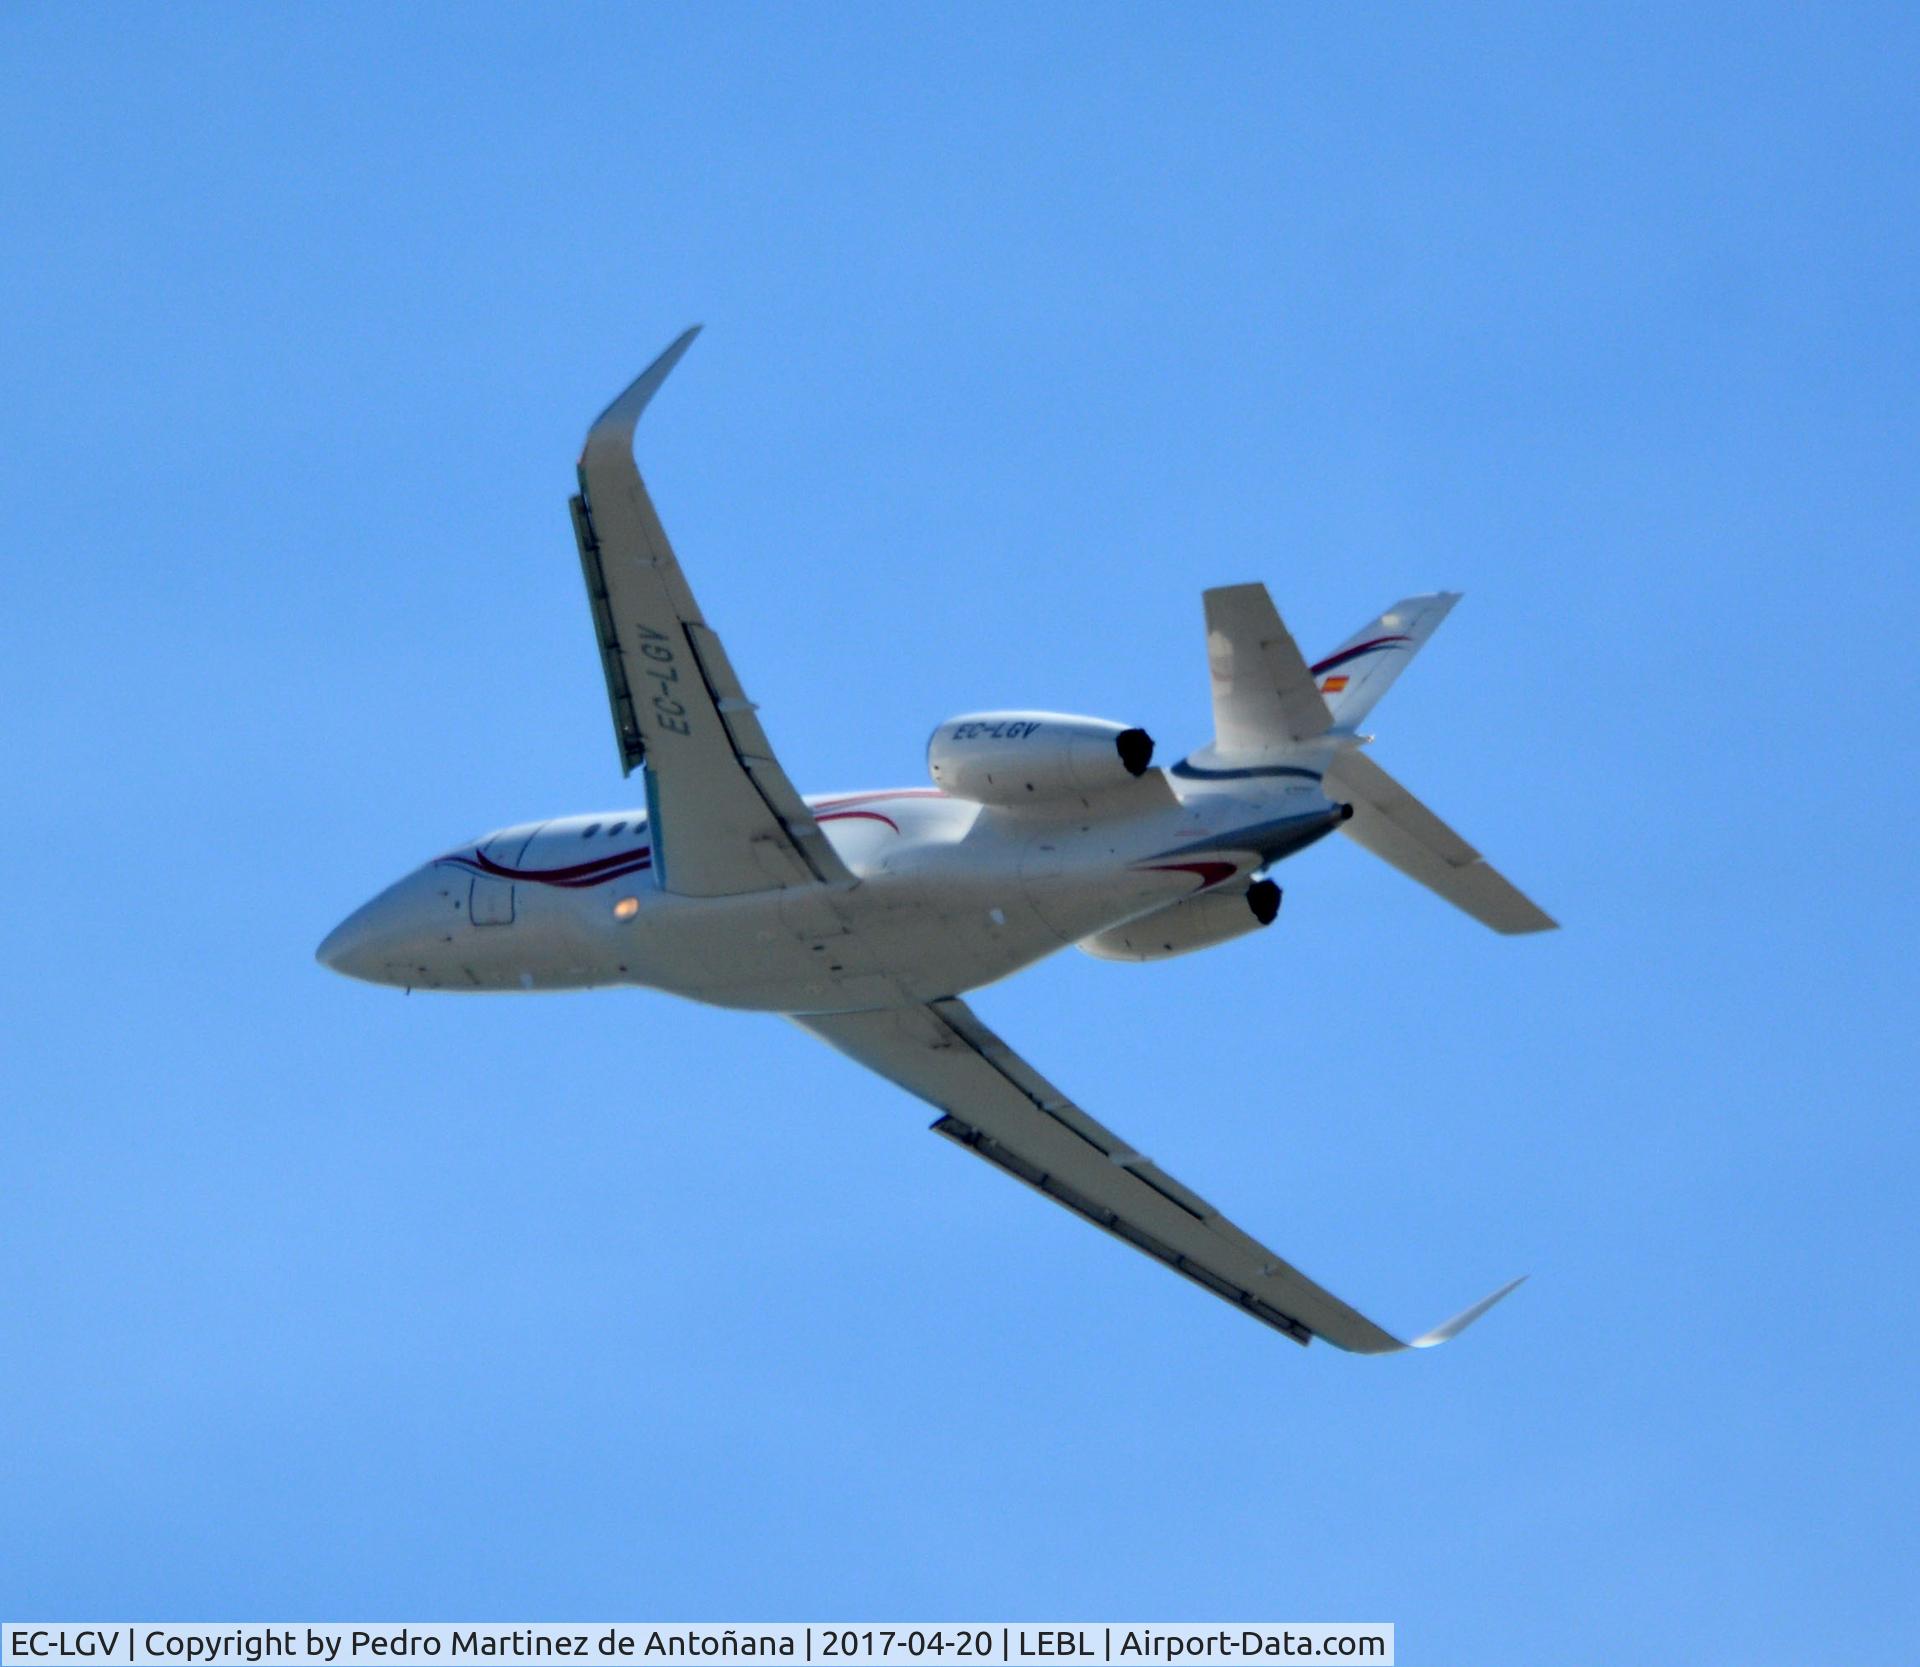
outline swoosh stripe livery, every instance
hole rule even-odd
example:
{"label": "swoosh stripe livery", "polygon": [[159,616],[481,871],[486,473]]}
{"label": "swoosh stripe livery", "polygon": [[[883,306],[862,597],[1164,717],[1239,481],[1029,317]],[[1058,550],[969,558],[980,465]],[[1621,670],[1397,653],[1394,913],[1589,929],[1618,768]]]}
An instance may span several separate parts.
{"label": "swoosh stripe livery", "polygon": [[1379,637],[1363,642],[1320,661],[1309,667],[1310,673],[1316,677],[1367,654],[1407,643],[1412,639],[1404,634]]}
{"label": "swoosh stripe livery", "polygon": [[551,869],[521,869],[498,863],[477,849],[471,857],[463,855],[441,859],[442,864],[457,866],[476,874],[523,883],[534,883],[570,889],[591,887],[628,874],[648,870],[653,866],[650,846],[579,864]]}
{"label": "swoosh stripe livery", "polygon": [[930,788],[916,789],[882,790],[817,800],[812,807],[817,812],[841,807],[894,800],[919,799],[944,799],[949,796],[942,790]]}
{"label": "swoosh stripe livery", "polygon": [[[546,869],[519,868],[499,863],[477,848],[470,857],[463,854],[440,859],[440,864],[457,866],[476,874],[521,883],[539,884],[566,889],[588,888],[653,867],[651,847],[642,847],[570,865]],[[878,811],[849,809],[827,812],[815,818],[820,822],[857,818],[880,822],[898,834],[898,823]]]}
{"label": "swoosh stripe livery", "polygon": [[1238,873],[1238,864],[1218,860],[1181,863],[1165,863],[1138,865],[1154,871],[1189,872],[1199,876],[1202,882],[1200,889],[1205,890]]}
{"label": "swoosh stripe livery", "polygon": [[898,824],[892,818],[877,811],[858,809],[847,809],[816,814],[816,821],[823,823],[843,819],[866,819],[876,821],[884,824],[897,834],[900,830]]}

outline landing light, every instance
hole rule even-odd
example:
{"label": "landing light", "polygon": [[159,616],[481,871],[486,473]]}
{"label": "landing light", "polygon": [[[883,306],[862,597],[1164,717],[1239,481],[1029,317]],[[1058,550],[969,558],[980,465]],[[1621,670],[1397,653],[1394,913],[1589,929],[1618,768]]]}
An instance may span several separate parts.
{"label": "landing light", "polygon": [[627,896],[617,899],[613,909],[614,918],[624,921],[631,919],[637,914],[640,905],[636,896]]}

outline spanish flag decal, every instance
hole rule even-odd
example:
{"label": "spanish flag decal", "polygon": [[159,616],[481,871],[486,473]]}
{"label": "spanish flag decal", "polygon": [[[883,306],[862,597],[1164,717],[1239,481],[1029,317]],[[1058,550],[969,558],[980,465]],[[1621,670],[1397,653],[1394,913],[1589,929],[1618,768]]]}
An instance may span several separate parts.
{"label": "spanish flag decal", "polygon": [[1350,681],[1346,675],[1334,675],[1328,677],[1321,685],[1322,694],[1330,694],[1337,693],[1345,689]]}

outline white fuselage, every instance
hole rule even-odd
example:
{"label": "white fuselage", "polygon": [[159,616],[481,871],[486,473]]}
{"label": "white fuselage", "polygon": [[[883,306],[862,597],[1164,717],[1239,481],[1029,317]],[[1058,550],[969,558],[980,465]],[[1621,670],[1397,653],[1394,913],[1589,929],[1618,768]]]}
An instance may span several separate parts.
{"label": "white fuselage", "polygon": [[661,886],[645,811],[628,810],[518,824],[448,851],[409,874],[346,919],[319,949],[328,966],[373,982],[420,989],[506,991],[641,985],[724,1006],[801,1013],[890,1007],[939,999],[990,983],[1065,946],[1210,889],[1244,887],[1252,871],[1330,832],[1343,812],[1322,795],[1315,759],[1251,769],[1154,771],[1124,789],[1015,811],[972,803],[926,787],[807,799],[855,884],[687,896]]}

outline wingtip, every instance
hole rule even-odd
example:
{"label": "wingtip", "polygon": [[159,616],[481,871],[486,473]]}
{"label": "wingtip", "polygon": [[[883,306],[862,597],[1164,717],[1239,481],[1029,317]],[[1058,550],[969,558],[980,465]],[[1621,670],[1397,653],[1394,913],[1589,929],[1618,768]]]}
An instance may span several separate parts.
{"label": "wingtip", "polygon": [[682,331],[599,415],[589,429],[587,447],[591,450],[597,437],[618,434],[630,436],[646,406],[703,328],[703,324],[695,323]]}
{"label": "wingtip", "polygon": [[1496,926],[1494,930],[1505,936],[1525,936],[1560,930],[1561,922],[1537,909],[1534,915],[1516,922]]}
{"label": "wingtip", "polygon": [[1449,1341],[1476,1321],[1526,1281],[1528,1276],[1523,1275],[1511,1281],[1447,1321],[1412,1341],[1408,1346],[1412,1348],[1428,1348]]}

